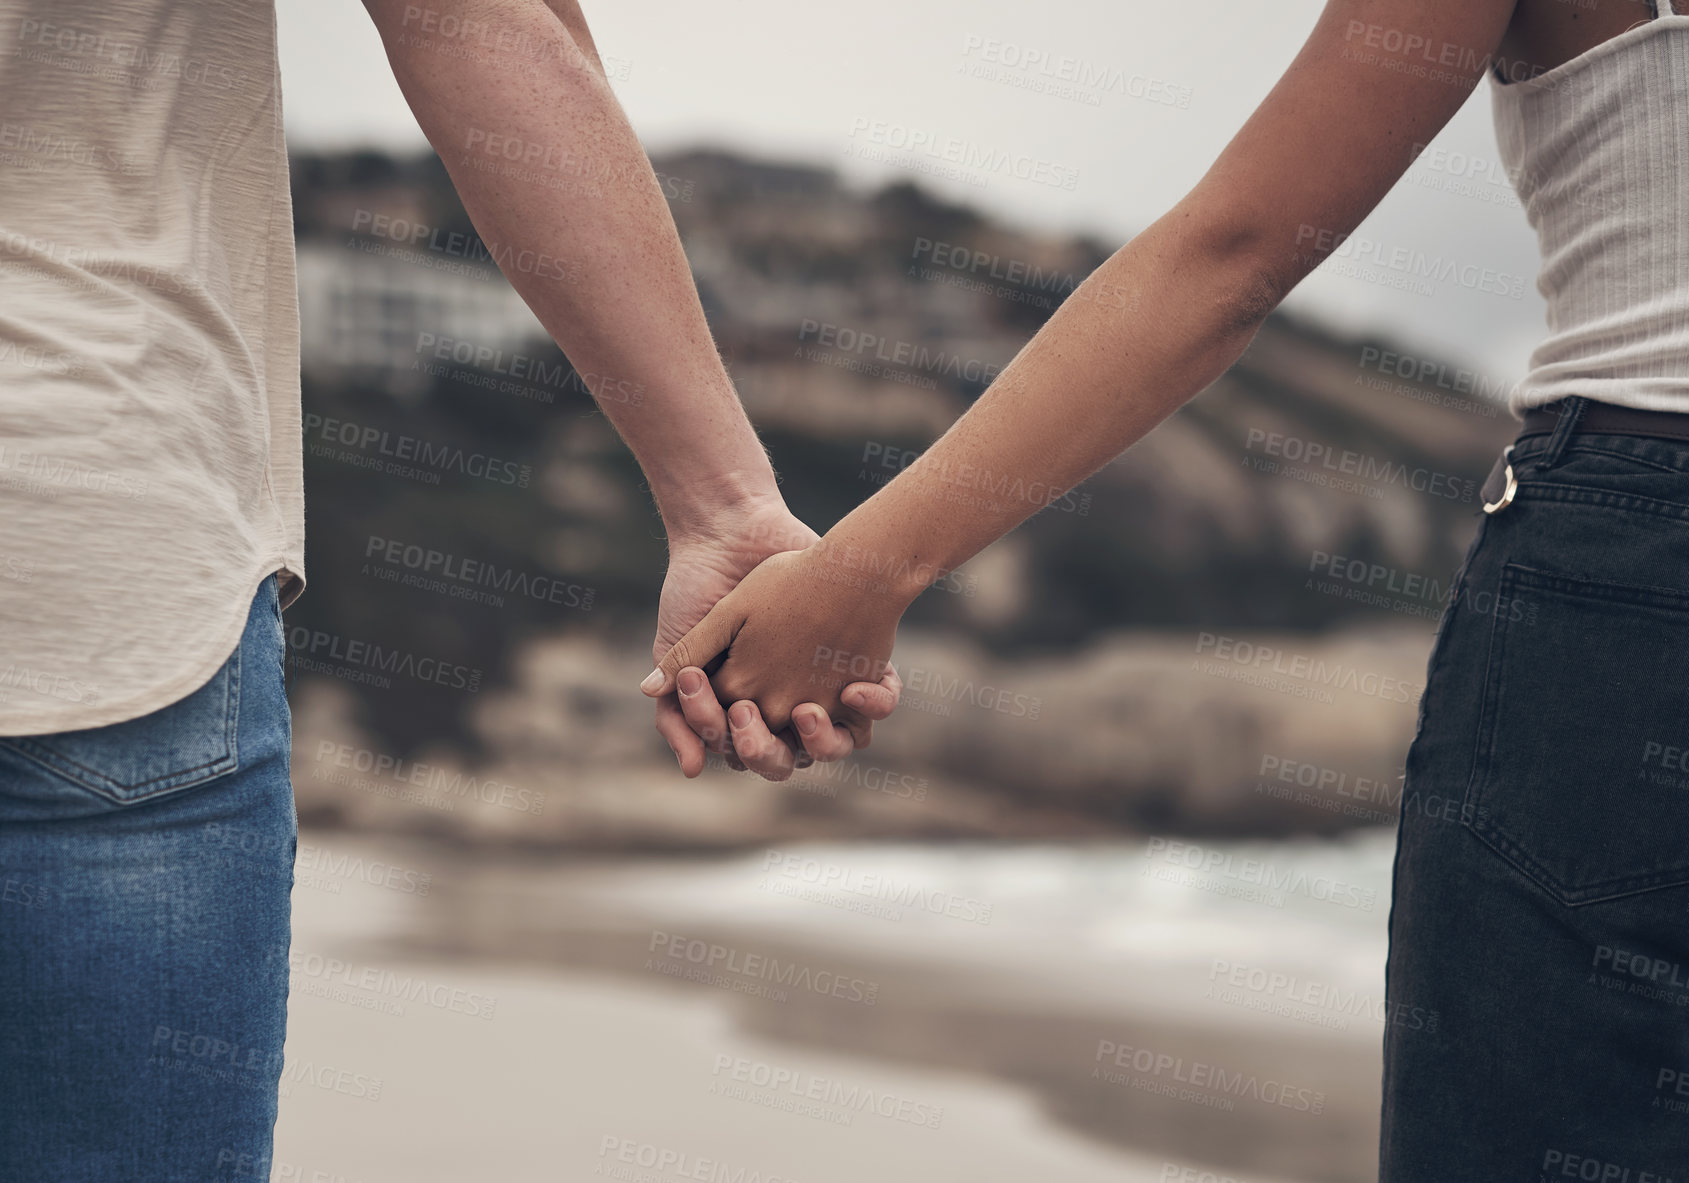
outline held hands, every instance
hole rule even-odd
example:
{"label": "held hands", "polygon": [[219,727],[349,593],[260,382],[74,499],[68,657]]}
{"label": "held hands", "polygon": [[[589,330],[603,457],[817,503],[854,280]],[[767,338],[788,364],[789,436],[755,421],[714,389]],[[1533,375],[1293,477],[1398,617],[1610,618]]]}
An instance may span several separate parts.
{"label": "held hands", "polygon": [[706,666],[725,654],[711,677],[715,698],[732,705],[729,718],[735,722],[754,706],[772,733],[794,724],[801,732],[823,712],[859,748],[869,746],[872,722],[889,714],[902,687],[888,664],[897,627],[908,601],[882,588],[866,587],[843,567],[828,561],[821,547],[775,554],[753,570],[662,656],[641,689],[654,698],[673,693],[683,671]]}
{"label": "held hands", "polygon": [[[802,742],[765,721],[753,702],[745,702],[729,714],[733,698],[718,699],[702,669],[672,664],[660,685],[645,692],[656,700],[656,728],[673,750],[685,776],[694,777],[703,771],[707,751],[722,755],[732,767],[754,771],[770,779],[781,780],[815,760],[840,760],[869,741],[872,721],[885,718],[894,710],[902,686],[889,668],[881,680],[842,687],[842,695],[828,699],[852,711],[849,727],[835,725],[817,695],[802,696],[786,711]],[[817,535],[776,501],[732,520],[707,536],[674,537],[660,604],[653,659],[661,662],[679,640],[692,636],[705,614],[768,556],[814,543]]]}

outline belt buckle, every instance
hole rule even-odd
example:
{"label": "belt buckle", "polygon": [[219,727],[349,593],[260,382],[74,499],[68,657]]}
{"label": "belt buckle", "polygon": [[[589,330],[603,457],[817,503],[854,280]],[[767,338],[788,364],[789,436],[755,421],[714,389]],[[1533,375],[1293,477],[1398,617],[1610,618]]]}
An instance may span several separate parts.
{"label": "belt buckle", "polygon": [[1492,516],[1513,503],[1518,488],[1518,484],[1511,462],[1514,446],[1509,444],[1504,451],[1503,457],[1506,462],[1505,474],[1506,482],[1503,493],[1497,501],[1483,503],[1483,512]]}

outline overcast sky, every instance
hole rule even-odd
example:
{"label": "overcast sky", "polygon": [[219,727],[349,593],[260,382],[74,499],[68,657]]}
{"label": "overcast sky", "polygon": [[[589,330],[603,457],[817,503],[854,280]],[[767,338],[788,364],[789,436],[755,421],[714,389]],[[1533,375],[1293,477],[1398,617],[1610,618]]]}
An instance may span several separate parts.
{"label": "overcast sky", "polygon": [[[922,183],[1021,225],[1088,232],[1116,244],[1160,215],[1200,176],[1290,61],[1320,11],[1320,0],[1207,0],[1170,4],[1125,0],[858,0],[847,7],[779,0],[584,0],[596,41],[617,80],[614,86],[649,150],[712,145],[761,156],[832,165],[866,185],[918,176],[904,163],[869,162],[846,154],[877,136],[964,141],[975,154],[1038,161],[1041,180],[981,169],[967,181],[925,177]],[[1368,279],[1318,272],[1301,286],[1289,305],[1343,329],[1383,329],[1411,350],[1440,352],[1475,365],[1495,381],[1515,381],[1543,327],[1534,238],[1500,173],[1485,83],[1433,146],[1475,160],[1482,175],[1463,194],[1446,190],[1457,157],[1427,156],[1443,168],[1417,165],[1358,233],[1387,246],[1524,278],[1522,299],[1432,281],[1430,293],[1396,290]],[[279,0],[286,119],[294,147],[425,146],[387,68],[381,46],[359,0]],[[1065,58],[1105,84],[1084,88],[1097,102],[1029,90],[1040,69],[1025,64],[1037,54],[1051,64]]]}

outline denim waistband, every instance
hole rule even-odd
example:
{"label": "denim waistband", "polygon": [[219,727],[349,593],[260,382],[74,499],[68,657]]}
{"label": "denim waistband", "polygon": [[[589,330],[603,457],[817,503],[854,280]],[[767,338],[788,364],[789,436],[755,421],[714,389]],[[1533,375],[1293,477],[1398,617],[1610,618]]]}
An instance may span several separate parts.
{"label": "denim waistband", "polygon": [[1542,461],[1549,467],[1562,455],[1568,452],[1604,454],[1622,456],[1669,470],[1689,473],[1689,441],[1646,436],[1592,432],[1573,432],[1561,443],[1557,452],[1554,448],[1555,438],[1550,432],[1527,432],[1518,436],[1511,447],[1514,465]]}

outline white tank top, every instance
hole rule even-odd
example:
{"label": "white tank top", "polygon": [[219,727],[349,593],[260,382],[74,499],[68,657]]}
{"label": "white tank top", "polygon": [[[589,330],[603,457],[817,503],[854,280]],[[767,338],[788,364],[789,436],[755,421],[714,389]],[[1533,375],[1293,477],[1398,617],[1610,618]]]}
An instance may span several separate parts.
{"label": "white tank top", "polygon": [[1502,158],[1539,240],[1542,261],[1537,283],[1548,304],[1548,335],[1531,357],[1530,370],[1509,399],[1514,412],[1573,395],[1644,409],[1689,412],[1689,16],[1672,14],[1669,0],[1657,0],[1659,15],[1534,78],[1507,83],[1491,74],[1494,120]]}

